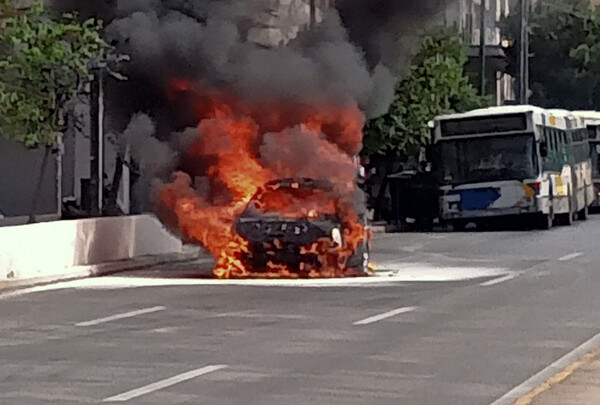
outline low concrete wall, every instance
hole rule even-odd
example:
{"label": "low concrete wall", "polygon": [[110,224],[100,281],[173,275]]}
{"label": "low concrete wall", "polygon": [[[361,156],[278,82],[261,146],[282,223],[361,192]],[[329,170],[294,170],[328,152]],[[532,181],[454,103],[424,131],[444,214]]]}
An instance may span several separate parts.
{"label": "low concrete wall", "polygon": [[182,252],[183,248],[181,241],[169,233],[155,217],[147,215],[136,216],[62,221],[0,228],[0,281],[20,280],[68,275],[72,271],[81,271],[81,266],[117,261],[152,255],[159,255]]}

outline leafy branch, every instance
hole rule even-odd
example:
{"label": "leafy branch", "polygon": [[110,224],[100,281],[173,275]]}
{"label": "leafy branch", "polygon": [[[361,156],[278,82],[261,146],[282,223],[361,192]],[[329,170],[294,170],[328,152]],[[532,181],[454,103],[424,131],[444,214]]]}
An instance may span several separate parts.
{"label": "leafy branch", "polygon": [[36,3],[26,8],[18,8],[13,0],[0,0],[0,136],[20,142],[29,148],[55,145],[60,135],[65,129],[64,113],[66,104],[80,91],[82,84],[91,81],[92,62],[104,57],[111,49],[101,37],[102,23],[91,18],[80,23],[74,13],[57,16],[46,10],[42,3]]}

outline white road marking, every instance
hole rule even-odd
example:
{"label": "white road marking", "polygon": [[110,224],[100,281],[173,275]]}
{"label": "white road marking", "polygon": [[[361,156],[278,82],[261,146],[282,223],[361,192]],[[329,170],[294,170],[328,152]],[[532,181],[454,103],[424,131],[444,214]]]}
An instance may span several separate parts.
{"label": "white road marking", "polygon": [[400,247],[400,250],[410,253],[413,253],[419,250],[423,249],[424,245],[422,244],[417,244],[413,245]]}
{"label": "white road marking", "polygon": [[532,390],[545,382],[556,374],[562,371],[567,367],[587,354],[600,346],[600,333],[599,333],[567,354],[534,375],[530,378],[514,388],[492,403],[491,405],[511,405],[520,398],[528,393]]}
{"label": "white road marking", "polygon": [[370,324],[392,317],[400,314],[414,311],[417,308],[413,307],[406,307],[397,309],[381,314],[370,317],[353,323],[353,325],[366,325]]}
{"label": "white road marking", "polygon": [[457,281],[477,279],[488,277],[498,277],[506,274],[510,271],[507,268],[475,266],[443,266],[422,262],[405,263],[399,262],[383,262],[381,263],[375,263],[376,269],[380,269],[386,276],[391,274],[395,277],[404,281],[425,282],[435,281],[438,282]]}
{"label": "white road marking", "polygon": [[515,274],[508,274],[506,276],[494,279],[481,283],[480,286],[487,287],[496,285],[516,278],[519,275]]}
{"label": "white road marking", "polygon": [[227,368],[229,366],[223,365],[212,365],[191,371],[154,383],[114,396],[104,399],[103,402],[124,402],[174,385],[183,382],[193,379],[206,374]]}
{"label": "white road marking", "polygon": [[210,318],[236,318],[259,319],[272,319],[295,320],[304,320],[308,318],[308,316],[302,315],[271,314],[265,313],[254,313],[250,311],[239,311],[237,312],[232,312],[216,314],[207,316]]}
{"label": "white road marking", "polygon": [[88,321],[76,323],[75,326],[92,326],[117,320],[124,319],[146,314],[162,311],[167,308],[163,306],[154,306],[156,307],[147,308],[114,315]]}
{"label": "white road marking", "polygon": [[507,273],[508,269],[503,268],[485,267],[438,266],[434,264],[421,262],[408,263],[394,262],[375,263],[377,271],[373,277],[363,277],[339,279],[231,279],[227,280],[207,279],[183,279],[151,277],[128,277],[118,276],[94,277],[20,289],[0,294],[0,300],[10,299],[30,294],[52,291],[74,289],[98,289],[102,290],[113,289],[144,288],[174,286],[184,287],[203,286],[247,286],[270,287],[311,288],[335,288],[339,287],[356,288],[398,286],[406,282],[449,282],[501,276]]}
{"label": "white road marking", "polygon": [[585,253],[581,252],[576,252],[578,253],[574,253],[567,255],[566,255],[558,259],[558,261],[568,261],[574,259],[583,255]]}

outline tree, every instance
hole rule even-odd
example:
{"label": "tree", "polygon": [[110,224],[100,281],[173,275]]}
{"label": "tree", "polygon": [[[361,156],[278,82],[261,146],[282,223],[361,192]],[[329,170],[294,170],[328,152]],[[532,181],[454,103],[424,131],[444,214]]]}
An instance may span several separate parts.
{"label": "tree", "polygon": [[[538,2],[530,14],[528,23],[529,27],[530,58],[529,63],[530,88],[531,92],[530,103],[544,107],[574,109],[595,109],[600,100],[600,49],[598,43],[600,36],[600,8],[593,8],[588,0],[566,0],[568,1]],[[518,74],[520,38],[520,17],[519,13],[508,16],[502,25],[502,33],[512,44],[507,51],[510,73]]]}
{"label": "tree", "polygon": [[365,152],[370,155],[381,155],[389,157],[404,159],[415,157],[427,142],[429,138],[428,122],[438,114],[463,111],[485,105],[486,99],[478,95],[463,68],[468,61],[465,44],[457,33],[446,28],[439,28],[423,37],[420,48],[412,61],[408,74],[397,83],[395,99],[386,115],[369,121],[365,129]]}
{"label": "tree", "polygon": [[79,91],[82,84],[90,80],[92,63],[102,57],[110,48],[100,37],[101,23],[92,19],[79,23],[74,14],[54,15],[39,2],[26,7],[17,7],[15,0],[0,0],[0,136],[19,142],[29,148],[46,148],[32,205],[30,221],[34,221],[37,200],[49,156],[65,129],[64,113],[66,105]]}
{"label": "tree", "polygon": [[413,59],[407,75],[397,83],[395,98],[387,114],[368,122],[365,129],[365,153],[382,161],[379,170],[381,183],[374,202],[376,219],[381,219],[386,189],[388,182],[387,175],[398,168],[395,163],[418,158],[419,153],[428,142],[431,134],[427,123],[436,116],[444,113],[459,112],[483,106],[487,103],[487,99],[478,95],[464,69],[467,62],[466,47],[458,33],[447,28],[439,28],[423,36],[419,50]]}

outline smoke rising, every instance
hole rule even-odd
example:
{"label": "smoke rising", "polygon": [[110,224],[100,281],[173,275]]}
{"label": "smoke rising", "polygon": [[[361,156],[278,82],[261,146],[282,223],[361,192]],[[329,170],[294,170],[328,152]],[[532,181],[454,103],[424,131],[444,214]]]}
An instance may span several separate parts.
{"label": "smoke rising", "polygon": [[368,65],[372,68],[381,63],[396,72],[404,68],[418,40],[418,36],[427,25],[435,21],[442,11],[456,0],[339,0],[337,6],[344,24],[348,31],[351,41],[359,46],[365,51],[365,55]]}
{"label": "smoke rising", "polygon": [[[205,162],[199,157],[190,156],[186,151],[194,137],[198,138],[197,123],[203,118],[191,100],[180,94],[176,98],[169,95],[173,79],[184,79],[207,88],[217,88],[249,103],[273,103],[293,101],[294,105],[334,105],[342,107],[357,105],[367,118],[384,114],[393,99],[395,76],[412,50],[413,37],[449,0],[338,0],[337,10],[331,10],[314,30],[300,33],[285,46],[266,47],[249,40],[252,30],[280,17],[279,28],[290,21],[269,0],[54,0],[53,5],[60,11],[76,10],[84,17],[97,16],[106,22],[105,36],[118,52],[130,55],[131,61],[123,66],[122,73],[129,78],[126,82],[109,81],[107,85],[107,109],[109,130],[124,134],[122,141],[130,147],[130,153],[140,164],[143,176],[139,187],[146,190],[157,177],[166,181],[174,169],[185,171],[193,182],[206,185]],[[321,152],[338,147],[350,153],[357,153],[356,143],[323,134],[304,133],[293,127],[266,134],[255,148],[264,165],[282,166],[282,159],[302,172],[320,168],[324,173],[309,173],[317,177],[328,176],[331,168],[342,171],[352,170],[351,160],[332,167]],[[281,142],[298,155],[281,153]],[[294,27],[283,27],[282,34],[294,33]],[[297,159],[300,154],[312,157],[304,162]],[[228,148],[225,144],[214,147]]]}

